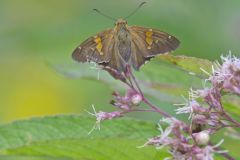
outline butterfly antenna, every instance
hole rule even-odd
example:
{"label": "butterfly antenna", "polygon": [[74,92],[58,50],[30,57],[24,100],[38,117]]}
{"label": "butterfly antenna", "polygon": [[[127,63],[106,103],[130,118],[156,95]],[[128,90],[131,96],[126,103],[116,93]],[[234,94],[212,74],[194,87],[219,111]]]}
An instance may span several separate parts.
{"label": "butterfly antenna", "polygon": [[124,18],[125,20],[135,14],[143,5],[147,3],[148,2],[143,2],[140,4],[139,5],[134,11]]}
{"label": "butterfly antenna", "polygon": [[117,19],[107,15],[103,13],[97,9],[94,9],[92,10],[103,16],[109,19],[116,21]]}

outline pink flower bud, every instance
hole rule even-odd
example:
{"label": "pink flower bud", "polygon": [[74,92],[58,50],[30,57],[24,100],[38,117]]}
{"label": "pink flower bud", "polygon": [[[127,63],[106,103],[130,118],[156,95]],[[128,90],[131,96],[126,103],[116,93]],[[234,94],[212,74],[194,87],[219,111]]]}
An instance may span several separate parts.
{"label": "pink flower bud", "polygon": [[210,139],[209,133],[206,131],[201,131],[201,132],[193,134],[193,136],[195,140],[198,145],[207,145]]}
{"label": "pink flower bud", "polygon": [[137,106],[138,105],[140,104],[142,100],[142,96],[139,94],[134,94],[131,98],[131,100],[132,104]]}

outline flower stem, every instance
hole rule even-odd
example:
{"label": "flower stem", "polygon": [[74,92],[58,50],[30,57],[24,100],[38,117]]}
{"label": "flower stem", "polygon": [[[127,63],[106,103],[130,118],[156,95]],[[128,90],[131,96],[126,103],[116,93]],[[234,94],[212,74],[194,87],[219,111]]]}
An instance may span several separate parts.
{"label": "flower stem", "polygon": [[131,110],[123,112],[124,113],[137,112],[154,112],[159,113],[155,110],[151,109],[131,109]]}
{"label": "flower stem", "polygon": [[[151,103],[144,95],[134,75],[132,72],[131,67],[128,66],[127,69],[129,76],[130,74],[129,80],[131,85],[127,84],[130,87],[142,96],[143,100],[144,103],[146,104],[156,112],[157,112],[163,116],[166,117],[172,117],[172,116],[165,112],[161,110],[156,106]],[[135,88],[133,84],[135,84],[136,88]]]}
{"label": "flower stem", "polygon": [[240,123],[235,120],[229,115],[224,111],[223,114],[224,117],[229,121],[235,124],[235,126],[239,127],[240,129]]}
{"label": "flower stem", "polygon": [[150,102],[150,101],[143,96],[143,102],[153,109],[154,110],[159,113],[165,117],[169,117],[167,118],[171,117],[172,117],[172,116],[165,112],[161,110]]}

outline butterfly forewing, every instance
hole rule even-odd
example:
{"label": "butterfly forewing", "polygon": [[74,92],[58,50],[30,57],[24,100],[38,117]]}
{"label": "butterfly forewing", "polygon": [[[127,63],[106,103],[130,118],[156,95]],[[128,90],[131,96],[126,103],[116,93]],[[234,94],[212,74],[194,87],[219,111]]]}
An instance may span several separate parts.
{"label": "butterfly forewing", "polygon": [[113,31],[114,30],[110,29],[97,34],[96,35],[96,36],[91,37],[86,40],[82,43],[81,42],[80,46],[75,49],[72,55],[73,59],[82,62],[88,62],[92,61],[100,64],[103,63],[107,63],[110,61],[111,57],[111,55],[109,55],[113,49],[113,44],[114,46],[113,39]]}
{"label": "butterfly forewing", "polygon": [[132,64],[134,68],[138,70],[140,67],[142,65],[156,55],[170,52],[174,50],[179,46],[180,42],[173,36],[155,29],[146,28],[137,26],[130,26],[129,29],[132,39]]}
{"label": "butterfly forewing", "polygon": [[[143,53],[144,57],[150,57],[154,56],[158,54],[170,52],[174,50],[179,46],[180,42],[173,36],[167,33],[159,31],[159,30],[142,27],[136,26],[132,26],[130,27],[129,27],[132,34],[132,41],[137,45],[140,47],[141,45],[141,50]],[[150,44],[147,43],[147,39],[148,39],[153,42]],[[147,38],[147,34],[150,34],[149,38],[148,36]]]}

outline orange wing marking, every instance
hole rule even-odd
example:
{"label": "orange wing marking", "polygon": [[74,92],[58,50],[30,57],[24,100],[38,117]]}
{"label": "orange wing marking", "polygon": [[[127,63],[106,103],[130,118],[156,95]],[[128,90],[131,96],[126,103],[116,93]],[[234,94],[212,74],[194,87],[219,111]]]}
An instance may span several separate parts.
{"label": "orange wing marking", "polygon": [[101,38],[97,36],[93,37],[95,38],[94,41],[97,45],[96,48],[100,55],[104,55],[104,52],[103,54],[102,49],[103,47]]}
{"label": "orange wing marking", "polygon": [[151,44],[152,46],[153,41],[152,37],[153,33],[152,29],[148,29],[150,30],[145,33],[146,37],[146,41],[148,45],[148,47],[146,48],[151,49]]}

